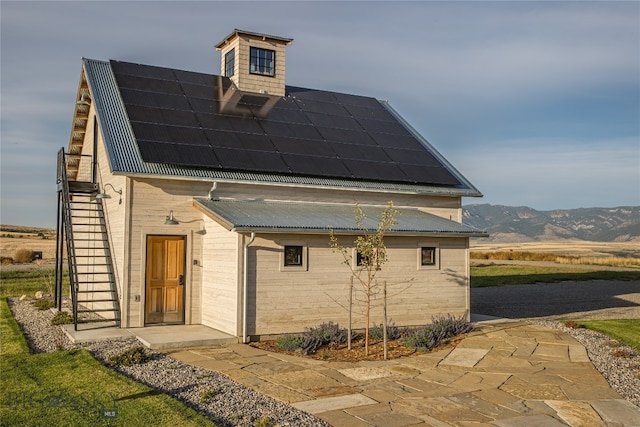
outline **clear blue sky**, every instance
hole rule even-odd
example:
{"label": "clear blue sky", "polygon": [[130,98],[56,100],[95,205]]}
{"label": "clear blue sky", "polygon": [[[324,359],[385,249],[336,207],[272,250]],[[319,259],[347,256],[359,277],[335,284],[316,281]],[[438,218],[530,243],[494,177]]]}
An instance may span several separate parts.
{"label": "clear blue sky", "polygon": [[244,2],[1,2],[1,194],[0,223],[54,227],[56,215],[55,165],[58,148],[68,145],[82,57],[121,60],[219,74],[219,54],[213,46],[235,28],[294,38],[287,52],[287,84],[385,98],[486,196],[482,199],[468,198],[463,202],[529,206],[538,209],[640,205],[640,2]]}

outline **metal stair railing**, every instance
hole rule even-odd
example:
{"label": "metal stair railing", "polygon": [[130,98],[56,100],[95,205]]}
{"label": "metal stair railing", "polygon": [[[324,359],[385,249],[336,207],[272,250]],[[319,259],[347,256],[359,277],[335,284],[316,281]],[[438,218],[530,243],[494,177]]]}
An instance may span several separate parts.
{"label": "metal stair railing", "polygon": [[[64,239],[66,242],[68,266],[74,325],[74,329],[78,330],[78,323],[105,321],[114,321],[116,325],[120,325],[120,310],[114,272],[103,207],[100,199],[95,200],[95,203],[85,202],[95,206],[95,209],[73,208],[72,199],[66,165],[67,159],[63,148],[58,153],[57,178],[58,200],[58,215],[57,250],[55,300],[61,311],[62,280],[63,274],[62,268],[63,262]],[[76,239],[73,227],[74,210],[96,212],[99,223],[90,225],[99,225],[100,232],[79,230],[75,233],[87,234],[85,239]],[[86,255],[78,255],[76,242],[102,242],[100,247],[88,247],[83,249],[99,249],[103,251],[104,263],[78,263],[78,257],[84,259],[94,257]],[[78,318],[79,313],[93,313],[112,311],[115,318],[107,319],[83,321]],[[79,302],[90,303],[112,302],[112,309],[78,309]],[[109,290],[80,290],[80,284],[92,284],[98,282],[109,285]],[[86,275],[91,274],[107,275],[108,280],[98,281],[80,280],[80,274]],[[106,266],[106,272],[80,272],[78,266]],[[82,182],[79,184],[93,184],[88,186],[85,185],[81,195],[90,197],[97,187],[95,183]],[[80,292],[93,295],[91,299],[80,301],[79,296]],[[94,293],[105,294],[108,291],[111,298],[95,297]],[[100,238],[91,238],[97,234]]]}

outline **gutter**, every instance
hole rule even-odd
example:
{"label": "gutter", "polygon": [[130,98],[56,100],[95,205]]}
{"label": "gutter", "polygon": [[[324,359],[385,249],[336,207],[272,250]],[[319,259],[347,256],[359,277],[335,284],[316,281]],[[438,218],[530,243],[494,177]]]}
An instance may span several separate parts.
{"label": "gutter", "polygon": [[247,343],[247,305],[248,283],[248,249],[255,239],[255,232],[251,232],[250,239],[247,243],[244,244],[243,253],[243,315],[242,339],[242,343]]}

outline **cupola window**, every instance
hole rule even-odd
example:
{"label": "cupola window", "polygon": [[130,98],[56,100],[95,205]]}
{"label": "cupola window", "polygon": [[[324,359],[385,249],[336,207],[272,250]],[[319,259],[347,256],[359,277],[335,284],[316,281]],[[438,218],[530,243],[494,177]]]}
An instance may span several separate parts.
{"label": "cupola window", "polygon": [[271,50],[253,47],[250,47],[250,73],[273,77],[275,74],[275,51]]}

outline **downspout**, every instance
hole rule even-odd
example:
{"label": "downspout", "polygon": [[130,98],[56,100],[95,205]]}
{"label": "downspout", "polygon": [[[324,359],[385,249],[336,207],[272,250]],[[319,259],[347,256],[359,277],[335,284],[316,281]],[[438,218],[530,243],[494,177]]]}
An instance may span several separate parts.
{"label": "downspout", "polygon": [[248,247],[252,244],[255,239],[255,232],[251,232],[250,240],[244,245],[243,263],[244,261],[243,274],[243,322],[242,343],[247,343],[247,306],[248,284]]}

